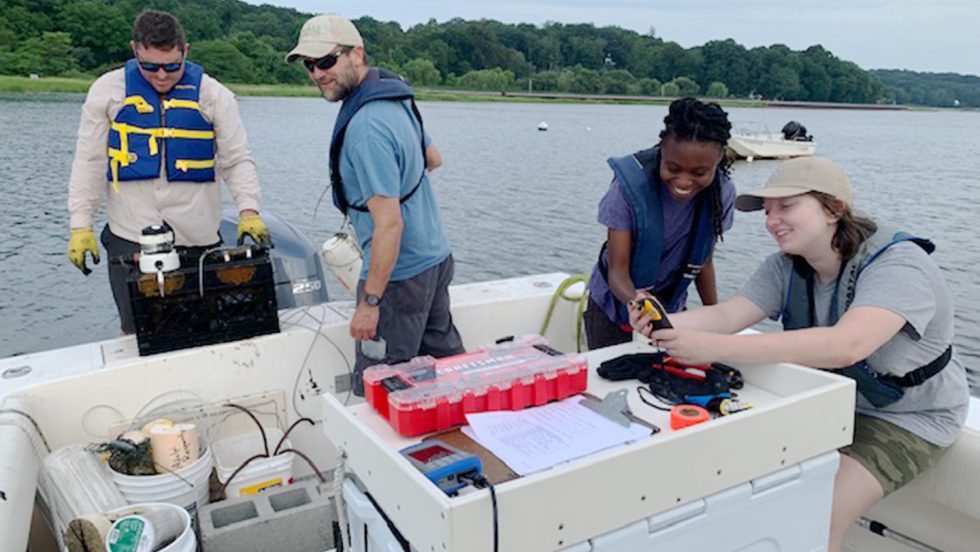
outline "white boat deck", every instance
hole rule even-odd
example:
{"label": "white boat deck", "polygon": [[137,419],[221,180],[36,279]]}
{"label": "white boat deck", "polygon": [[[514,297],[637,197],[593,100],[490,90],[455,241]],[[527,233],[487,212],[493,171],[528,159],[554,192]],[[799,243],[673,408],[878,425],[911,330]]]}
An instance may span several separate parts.
{"label": "white boat deck", "polygon": [[[428,481],[406,474],[392,451],[412,440],[380,438],[391,428],[347,392],[353,345],[347,326],[353,303],[343,302],[280,312],[282,332],[237,342],[139,357],[133,336],[0,359],[0,492],[0,550],[24,550],[38,469],[43,452],[24,417],[4,410],[16,409],[32,416],[52,449],[72,443],[104,440],[153,400],[188,392],[209,404],[219,405],[232,400],[273,402],[270,415],[284,425],[308,415],[319,423],[291,434],[294,447],[308,453],[323,471],[335,467],[336,450],[324,436],[324,429],[339,443],[357,433],[364,449],[350,448],[352,469],[364,474],[356,458],[367,451],[399,478],[399,493],[379,494],[383,505],[412,504],[411,510],[421,512],[452,506],[478,532],[485,531],[486,508],[476,497],[468,508],[445,502],[446,497],[414,487]],[[671,433],[663,413],[650,411],[630,393],[630,405],[636,413],[666,430],[647,444],[637,444],[503,485],[502,495],[526,519],[567,520],[563,543],[581,542],[600,532],[642,519],[690,497],[705,495],[834,449],[846,441],[846,405],[821,407],[821,395],[840,398],[851,383],[830,374],[801,368],[779,369],[744,369],[749,385],[741,392],[757,409],[684,431],[680,436]],[[980,479],[980,401],[972,399],[969,421],[960,442],[929,472],[876,507],[875,518],[946,550],[970,550],[962,544],[980,542]],[[451,287],[455,320],[469,349],[505,336],[539,333],[552,294],[567,275],[549,274]],[[546,336],[554,347],[568,352],[575,349],[574,304],[560,300]],[[478,551],[484,544],[414,535],[434,545],[456,543],[454,550]],[[557,529],[549,528],[534,539],[534,550],[555,548]],[[882,550],[902,550],[879,538],[862,534],[853,541]],[[593,365],[606,356],[645,346],[635,343],[588,354]],[[602,396],[613,384],[591,377],[589,391]],[[323,422],[324,403],[329,403],[333,418],[343,412],[344,423]],[[795,431],[780,432],[779,420],[795,420]],[[296,477],[310,474],[309,468],[298,463]],[[630,505],[624,509],[610,506],[620,499]],[[758,457],[742,456],[743,451],[761,451]],[[581,490],[572,501],[568,489]],[[719,456],[731,462],[718,465]],[[641,504],[635,494],[648,497]]]}

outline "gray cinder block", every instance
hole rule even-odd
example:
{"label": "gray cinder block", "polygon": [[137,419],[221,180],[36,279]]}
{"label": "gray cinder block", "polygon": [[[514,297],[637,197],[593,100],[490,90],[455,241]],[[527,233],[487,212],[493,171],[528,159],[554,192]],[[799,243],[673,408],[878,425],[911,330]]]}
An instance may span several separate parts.
{"label": "gray cinder block", "polygon": [[199,512],[199,522],[202,551],[207,552],[227,552],[275,550],[281,552],[295,552],[326,551],[334,548],[333,524],[336,518],[333,504],[329,497],[320,493],[318,486],[313,482],[302,482],[256,495],[242,496],[204,506]]}

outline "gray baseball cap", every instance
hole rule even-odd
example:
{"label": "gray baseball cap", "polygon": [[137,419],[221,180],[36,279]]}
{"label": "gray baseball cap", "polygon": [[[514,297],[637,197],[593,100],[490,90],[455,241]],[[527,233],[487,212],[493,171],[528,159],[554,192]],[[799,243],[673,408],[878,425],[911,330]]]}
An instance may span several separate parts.
{"label": "gray baseball cap", "polygon": [[815,157],[806,157],[789,160],[782,163],[763,188],[738,195],[734,206],[741,211],[753,211],[763,209],[763,198],[781,198],[799,195],[812,191],[822,192],[842,200],[848,205],[853,205],[853,189],[843,168],[827,159]]}
{"label": "gray baseball cap", "polygon": [[285,56],[287,62],[295,61],[298,57],[320,58],[325,56],[338,46],[363,47],[362,37],[352,22],[344,17],[337,14],[323,14],[310,18],[302,27],[297,45]]}

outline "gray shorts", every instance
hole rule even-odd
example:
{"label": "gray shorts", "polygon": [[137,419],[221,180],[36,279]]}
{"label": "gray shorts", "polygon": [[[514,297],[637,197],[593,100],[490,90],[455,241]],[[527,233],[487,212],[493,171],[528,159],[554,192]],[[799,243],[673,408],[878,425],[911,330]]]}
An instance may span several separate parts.
{"label": "gray shorts", "polygon": [[[409,279],[388,283],[381,300],[377,334],[386,341],[386,351],[383,360],[370,359],[361,352],[361,343],[357,342],[353,390],[355,395],[364,396],[364,390],[362,374],[365,367],[382,363],[391,364],[406,361],[421,355],[430,355],[438,358],[464,352],[460,336],[452,320],[448,287],[454,275],[454,262],[451,255],[439,264]],[[358,303],[364,298],[363,280],[358,283],[357,296]]]}

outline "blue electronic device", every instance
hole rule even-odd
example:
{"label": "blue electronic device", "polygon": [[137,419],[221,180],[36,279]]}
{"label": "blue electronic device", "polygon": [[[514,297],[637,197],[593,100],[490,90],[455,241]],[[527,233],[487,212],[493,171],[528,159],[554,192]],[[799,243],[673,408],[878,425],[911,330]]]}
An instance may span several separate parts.
{"label": "blue electronic device", "polygon": [[457,449],[439,440],[433,439],[401,449],[400,453],[415,467],[447,494],[451,494],[468,485],[470,481],[460,481],[460,475],[469,478],[482,474],[482,462],[478,456]]}

